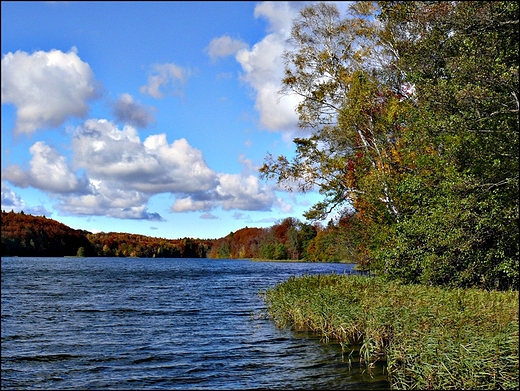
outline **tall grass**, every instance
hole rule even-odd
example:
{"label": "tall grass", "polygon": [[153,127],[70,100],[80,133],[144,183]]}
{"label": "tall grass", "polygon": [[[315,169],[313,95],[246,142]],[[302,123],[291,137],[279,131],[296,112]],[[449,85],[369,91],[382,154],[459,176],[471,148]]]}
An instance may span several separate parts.
{"label": "tall grass", "polygon": [[379,360],[385,360],[389,376],[389,381],[393,389],[517,389],[519,385],[519,297],[517,291],[502,292],[473,289],[447,289],[415,285],[404,285],[359,275],[330,275],[294,277],[264,292],[268,315],[280,326],[319,333],[327,341],[331,339],[340,343],[346,350],[360,345],[360,358],[368,367]]}

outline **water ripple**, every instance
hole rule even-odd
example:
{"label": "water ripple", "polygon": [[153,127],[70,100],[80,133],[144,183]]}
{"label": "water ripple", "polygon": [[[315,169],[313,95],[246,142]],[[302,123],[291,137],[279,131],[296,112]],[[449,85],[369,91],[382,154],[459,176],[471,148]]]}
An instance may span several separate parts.
{"label": "water ripple", "polygon": [[358,364],[349,366],[338,345],[325,345],[312,335],[277,329],[271,321],[254,315],[265,309],[258,292],[295,275],[348,271],[350,266],[334,264],[266,263],[233,260],[78,258],[2,258],[2,389],[212,389],[389,389],[381,366],[368,375]]}

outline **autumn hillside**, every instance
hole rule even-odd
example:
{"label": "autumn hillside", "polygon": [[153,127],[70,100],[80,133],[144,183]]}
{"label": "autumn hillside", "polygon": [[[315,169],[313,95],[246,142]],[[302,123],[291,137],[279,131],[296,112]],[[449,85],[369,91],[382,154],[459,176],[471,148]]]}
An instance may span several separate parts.
{"label": "autumn hillside", "polygon": [[348,217],[339,220],[337,224],[330,224],[326,227],[316,224],[301,223],[298,219],[289,217],[268,228],[260,228],[244,227],[221,238],[213,239],[196,239],[192,238],[170,239],[151,237],[137,234],[110,232],[93,233],[83,230],[76,230],[49,218],[20,213],[2,211],[1,220],[1,243],[0,256],[77,256],[171,258],[256,258],[278,260],[303,260],[313,262],[356,262],[356,257],[351,238],[347,235],[350,222]]}
{"label": "autumn hillside", "polygon": [[91,247],[89,240],[86,236],[87,232],[73,229],[61,223],[43,216],[39,216],[27,215],[23,213],[6,212],[2,211],[1,218],[1,256],[58,256],[77,255],[78,249],[83,248],[83,251],[89,251]]}
{"label": "autumn hillside", "polygon": [[54,220],[43,216],[36,216],[20,213],[2,211],[1,220],[1,256],[78,256],[165,257],[205,257],[213,242],[212,240],[199,240],[187,238],[172,240],[125,233],[93,233],[82,230],[76,230]]}

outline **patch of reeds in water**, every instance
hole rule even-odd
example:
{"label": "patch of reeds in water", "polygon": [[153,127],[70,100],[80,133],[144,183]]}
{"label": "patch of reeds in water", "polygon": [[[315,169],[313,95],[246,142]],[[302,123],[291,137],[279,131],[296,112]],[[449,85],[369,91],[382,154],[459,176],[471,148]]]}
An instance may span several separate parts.
{"label": "patch of reeds in water", "polygon": [[347,350],[360,345],[360,359],[369,367],[379,360],[385,360],[392,389],[519,389],[519,297],[517,291],[502,292],[473,289],[447,289],[415,285],[404,285],[359,275],[338,275],[332,274],[294,277],[264,292],[268,316],[274,320],[279,327],[289,327],[299,331],[311,331],[323,336],[324,340],[338,341]]}

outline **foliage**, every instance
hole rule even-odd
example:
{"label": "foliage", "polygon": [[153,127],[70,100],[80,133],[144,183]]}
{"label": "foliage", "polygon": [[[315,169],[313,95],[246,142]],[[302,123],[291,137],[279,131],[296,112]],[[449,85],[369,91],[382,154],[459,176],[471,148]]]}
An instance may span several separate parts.
{"label": "foliage", "polygon": [[385,361],[392,389],[518,389],[519,369],[519,330],[518,291],[488,291],[471,288],[465,289],[448,289],[418,285],[406,285],[358,275],[345,276],[332,274],[294,277],[264,292],[268,315],[280,326],[319,333],[326,341],[332,340],[340,343],[346,351],[359,348],[361,361],[369,367],[376,361]]}
{"label": "foliage", "polygon": [[44,216],[34,216],[23,213],[23,211],[19,213],[2,211],[1,216],[1,255],[6,256],[55,256],[59,257],[66,256],[73,256],[78,254],[80,248],[83,248],[83,254],[88,254],[92,252],[92,247],[86,237],[84,231],[76,230],[54,220],[48,219]]}
{"label": "foliage", "polygon": [[[260,258],[274,260],[310,260],[307,250],[321,228],[301,222],[297,219],[289,217],[268,228],[252,228],[246,227],[219,239],[195,239],[191,238],[173,239],[156,238],[143,235],[115,232],[106,232],[92,233],[87,231],[75,230],[50,218],[29,215],[22,213],[2,212],[2,239],[1,256],[77,256],[168,258]],[[319,260],[325,262],[345,261],[345,259],[326,257]]]}
{"label": "foliage", "polygon": [[65,256],[144,257],[205,258],[214,241],[206,240],[186,238],[172,240],[125,233],[92,233],[80,230],[75,230],[50,218],[29,215],[22,212],[16,213],[12,211],[8,213],[3,211],[1,223],[2,256],[31,256],[58,257]]}
{"label": "foliage", "polygon": [[296,218],[288,217],[268,228],[252,228],[246,227],[214,241],[213,245],[208,253],[208,257],[215,258],[256,258],[274,260],[308,260],[307,251],[308,246],[316,235],[316,228],[309,224],[303,223]]}
{"label": "foliage", "polygon": [[[436,285],[479,286],[491,289],[518,288],[519,279],[518,190],[518,4],[511,2],[397,2],[391,3],[383,2],[381,18],[388,28],[385,33],[396,56],[393,65],[404,72],[408,81],[415,86],[414,113],[408,129],[416,135],[409,142],[418,156],[415,168],[398,183],[396,190],[403,202],[404,218],[398,222],[391,246],[377,255],[381,262],[375,267],[381,271],[383,262],[393,276],[409,281]],[[413,200],[414,194],[421,196],[422,200]]]}
{"label": "foliage", "polygon": [[212,240],[191,239],[193,238],[171,239],[157,238],[134,234],[112,232],[108,233],[101,232],[96,234],[88,233],[87,237],[95,249],[95,255],[109,257],[113,256],[118,257],[174,258],[205,258],[212,244]]}
{"label": "foliage", "polygon": [[[364,269],[385,277],[412,283],[466,287],[477,286],[489,289],[518,289],[519,280],[518,189],[518,4],[514,2],[382,2],[354,2],[343,20],[334,5],[322,3],[306,6],[294,22],[291,37],[293,47],[286,52],[286,76],[282,81],[281,94],[298,94],[302,100],[297,109],[301,127],[311,132],[310,136],[294,138],[296,153],[293,159],[268,155],[259,173],[290,190],[308,191],[316,189],[325,197],[305,214],[308,219],[320,220],[335,212],[353,211],[352,225],[343,234],[353,257]],[[316,258],[322,256],[331,238],[319,233],[308,253]]]}

